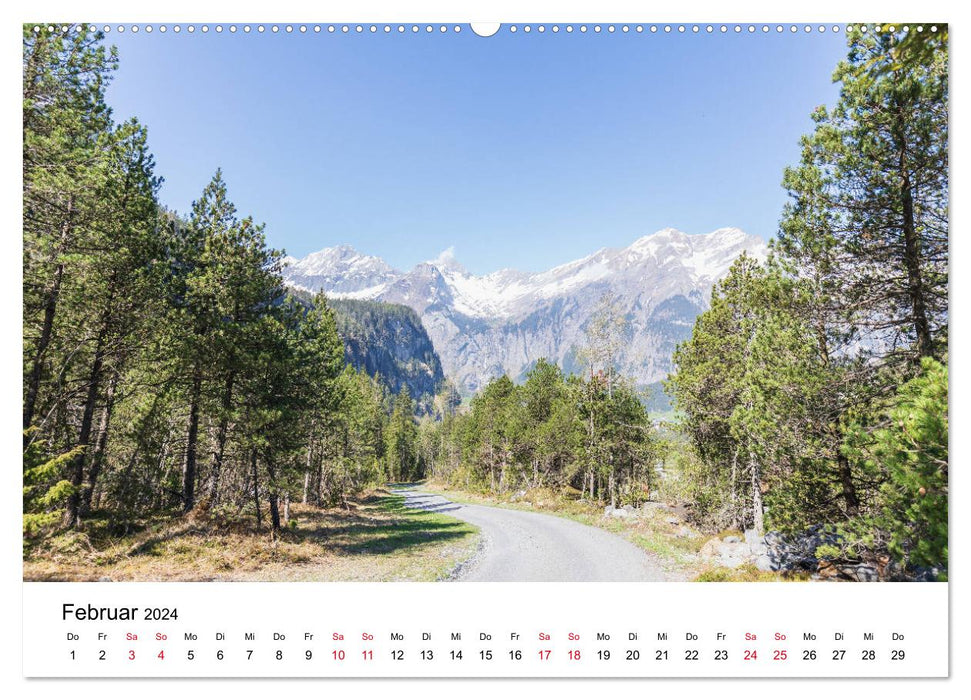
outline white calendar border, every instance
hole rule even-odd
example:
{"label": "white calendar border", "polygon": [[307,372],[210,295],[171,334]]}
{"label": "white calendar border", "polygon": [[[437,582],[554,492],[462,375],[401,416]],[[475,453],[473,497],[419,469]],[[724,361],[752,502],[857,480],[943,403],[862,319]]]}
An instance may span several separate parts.
{"label": "white calendar border", "polygon": [[[930,0],[918,4],[896,0],[850,4],[844,1],[818,0],[804,6],[763,1],[726,3],[709,0],[663,5],[617,0],[541,2],[502,0],[462,4],[447,0],[345,2],[321,4],[288,0],[202,4],[186,0],[171,0],[157,6],[116,1],[83,4],[106,21],[213,20],[251,21],[272,18],[301,20],[366,21],[518,21],[760,21],[807,22],[957,19],[949,3]],[[496,692],[551,693],[566,697],[585,697],[594,692],[641,692],[709,695],[723,690],[718,681],[650,680],[651,686],[633,685],[639,681],[551,680],[467,684],[462,681],[329,681],[318,689],[305,685],[314,681],[197,680],[150,683],[135,681],[24,681],[20,674],[20,634],[8,623],[0,644],[6,679],[15,683],[10,689],[32,697],[60,697],[69,691],[73,699],[136,696],[143,698],[169,697],[173,692],[197,694],[230,691],[234,697],[261,697],[273,692],[313,692],[361,694],[452,692],[471,698],[493,696]],[[3,178],[4,254],[0,256],[4,269],[3,322],[19,324],[20,239],[20,202],[14,188],[19,178],[19,145],[11,137],[19,128],[19,102],[9,98],[3,103]],[[924,682],[870,680],[793,683],[786,680],[732,681],[729,692],[775,693],[790,698],[817,698],[819,693],[866,692],[892,697],[924,692]],[[13,9],[4,8],[2,55],[4,95],[20,87],[18,25],[39,17],[76,20],[79,3],[62,0],[50,0]],[[20,504],[15,467],[6,470],[6,514],[3,601],[19,601],[22,587],[21,561],[15,559],[19,550]],[[8,454],[19,448],[19,371],[20,341],[10,332],[2,350],[4,361],[2,419]],[[965,40],[963,22],[951,27],[952,49],[952,115],[967,115],[969,63],[961,43]],[[966,630],[964,603],[952,592],[965,575],[962,559],[951,555],[951,629]],[[964,310],[951,304],[951,356],[960,357],[967,338]],[[952,132],[952,183],[960,183],[969,155],[962,131]],[[952,511],[951,550],[967,531],[967,511]],[[968,304],[967,276],[952,275],[951,301]],[[951,631],[951,660],[971,658],[963,636]],[[967,267],[966,243],[960,236],[952,236],[952,258]],[[968,396],[963,368],[957,365],[952,396]],[[961,232],[961,196],[952,196],[952,230]],[[967,454],[967,438],[958,432],[952,444],[959,457]],[[925,690],[950,695],[958,684],[935,683]],[[966,413],[963,401],[954,400],[958,415],[958,425]],[[951,489],[962,480],[961,469],[951,473]],[[963,668],[952,663],[952,678],[966,675]],[[18,616],[8,609],[6,619],[14,621]]]}
{"label": "white calendar border", "polygon": [[[25,674],[35,677],[66,676],[199,676],[360,677],[561,677],[648,678],[717,677],[823,677],[891,676],[899,678],[947,677],[947,583],[865,583],[844,585],[808,582],[742,583],[400,583],[389,594],[387,583],[179,583],[71,583],[33,582],[24,585],[25,607],[34,623],[25,631]],[[114,621],[79,619],[62,608],[67,603],[81,609],[135,608],[134,619]],[[179,611],[176,620],[144,620],[148,607]],[[391,659],[392,649],[401,653],[401,660]],[[893,659],[894,650],[904,651],[903,658]],[[462,651],[461,660],[448,654]]]}

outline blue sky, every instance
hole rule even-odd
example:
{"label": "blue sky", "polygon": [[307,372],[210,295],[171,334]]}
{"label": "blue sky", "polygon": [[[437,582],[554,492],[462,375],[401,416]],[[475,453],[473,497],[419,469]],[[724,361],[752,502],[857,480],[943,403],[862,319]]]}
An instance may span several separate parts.
{"label": "blue sky", "polygon": [[120,67],[107,95],[118,121],[134,115],[147,125],[166,205],[185,212],[219,166],[239,211],[266,223],[269,243],[297,256],[344,242],[405,269],[450,247],[471,271],[482,273],[505,267],[537,271],[585,255],[602,246],[624,246],[641,236],[669,225],[694,234],[732,225],[767,238],[774,234],[785,195],[780,185],[783,168],[799,159],[798,137],[811,129],[810,110],[836,99],[831,73],[845,51],[843,34],[685,34],[501,33],[485,39],[465,29],[460,34],[218,34],[111,34],[108,40],[119,47]]}

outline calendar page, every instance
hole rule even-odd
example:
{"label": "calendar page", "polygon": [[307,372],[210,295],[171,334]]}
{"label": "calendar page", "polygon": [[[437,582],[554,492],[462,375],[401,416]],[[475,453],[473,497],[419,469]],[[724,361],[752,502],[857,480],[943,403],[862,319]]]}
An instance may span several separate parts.
{"label": "calendar page", "polygon": [[22,25],[22,673],[36,689],[52,679],[128,678],[435,679],[948,678],[949,664],[949,23],[942,21],[874,22],[872,16],[733,21],[646,21],[643,11],[480,22],[395,9],[381,20],[318,8],[302,17],[263,6],[257,22],[238,12],[112,19],[75,7],[71,18],[36,7]]}

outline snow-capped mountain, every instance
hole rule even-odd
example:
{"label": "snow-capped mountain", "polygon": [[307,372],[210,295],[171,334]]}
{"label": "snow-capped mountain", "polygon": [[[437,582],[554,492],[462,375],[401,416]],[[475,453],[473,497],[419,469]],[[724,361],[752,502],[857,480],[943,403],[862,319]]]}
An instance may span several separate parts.
{"label": "snow-capped mountain", "polygon": [[361,298],[370,298],[376,295],[380,287],[398,278],[402,275],[378,257],[360,254],[349,245],[341,245],[309,254],[306,258],[298,259],[287,256],[283,260],[287,280],[294,286],[313,292],[324,290],[329,293],[346,296],[355,295]]}
{"label": "snow-capped mountain", "polygon": [[643,237],[623,249],[603,248],[584,258],[534,274],[506,268],[481,277],[468,272],[449,251],[402,274],[377,257],[363,255],[346,246],[326,249],[299,260],[290,259],[283,274],[291,285],[339,297],[376,299],[411,306],[419,315],[442,360],[446,375],[454,379],[463,392],[474,392],[491,378],[505,372],[517,380],[540,358],[552,359],[567,371],[578,370],[577,352],[586,344],[586,326],[605,293],[615,294],[629,322],[619,368],[645,385],[662,379],[671,368],[671,356],[676,344],[689,336],[696,315],[706,308],[713,285],[743,251],[763,259],[768,248],[762,239],[728,227],[704,235],[689,235],[671,228]]}

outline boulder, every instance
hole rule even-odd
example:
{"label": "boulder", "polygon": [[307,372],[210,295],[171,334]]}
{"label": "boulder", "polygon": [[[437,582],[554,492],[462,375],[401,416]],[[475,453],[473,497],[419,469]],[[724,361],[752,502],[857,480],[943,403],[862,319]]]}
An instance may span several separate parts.
{"label": "boulder", "polygon": [[907,580],[925,582],[932,582],[941,580],[941,576],[947,574],[946,570],[939,567],[918,567],[913,570],[908,572],[900,572],[900,580]]}
{"label": "boulder", "polygon": [[744,531],[744,540],[751,550],[754,556],[758,557],[767,553],[768,549],[764,538],[758,535],[757,531],[754,529],[749,529]]}
{"label": "boulder", "polygon": [[747,545],[739,540],[734,542],[723,542],[720,549],[720,555],[717,560],[720,565],[731,568],[736,568],[744,564],[749,561],[751,555],[751,551]]}
{"label": "boulder", "polygon": [[732,568],[736,568],[751,560],[751,549],[737,537],[733,537],[733,541],[727,541],[731,538],[720,539],[715,537],[704,544],[699,553],[703,557],[707,558],[717,565]]}
{"label": "boulder", "polygon": [[797,570],[816,571],[818,562],[816,554],[817,549],[824,544],[837,545],[841,542],[837,535],[827,532],[823,526],[814,526],[802,532],[788,536],[778,532],[768,532],[763,540],[764,555],[770,558],[772,565],[771,570]]}
{"label": "boulder", "polygon": [[777,563],[767,554],[764,553],[756,558],[755,563],[756,568],[761,571],[777,571]]}
{"label": "boulder", "polygon": [[880,580],[880,575],[877,567],[864,563],[835,562],[826,560],[819,560],[816,578],[863,582],[875,582]]}

